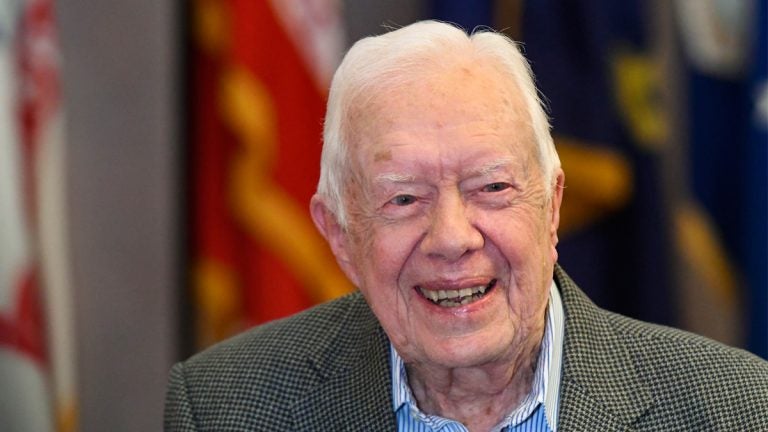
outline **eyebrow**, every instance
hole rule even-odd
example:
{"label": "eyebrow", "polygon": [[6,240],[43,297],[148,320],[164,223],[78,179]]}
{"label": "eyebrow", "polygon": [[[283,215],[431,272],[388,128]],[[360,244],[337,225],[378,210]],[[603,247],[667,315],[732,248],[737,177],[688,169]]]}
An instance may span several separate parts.
{"label": "eyebrow", "polygon": [[375,181],[377,183],[385,183],[389,182],[394,183],[406,183],[415,181],[415,176],[411,175],[407,175],[398,173],[395,173],[384,173],[376,176]]}
{"label": "eyebrow", "polygon": [[502,158],[497,160],[489,162],[478,168],[470,171],[470,176],[484,176],[498,171],[509,166],[513,162],[513,158]]}
{"label": "eyebrow", "polygon": [[[484,176],[491,174],[509,166],[513,159],[511,158],[502,158],[497,160],[487,163],[469,172],[471,176]],[[393,172],[383,173],[375,177],[375,183],[406,183],[413,182],[417,179],[414,175],[410,175]]]}

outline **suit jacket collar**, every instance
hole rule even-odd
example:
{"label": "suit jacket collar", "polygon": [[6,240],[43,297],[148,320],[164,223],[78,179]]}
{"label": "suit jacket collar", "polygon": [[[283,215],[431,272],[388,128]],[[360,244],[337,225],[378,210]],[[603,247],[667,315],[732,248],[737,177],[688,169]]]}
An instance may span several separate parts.
{"label": "suit jacket collar", "polygon": [[635,366],[634,359],[615,328],[608,320],[608,313],[595,306],[560,267],[555,267],[555,280],[562,295],[565,312],[565,333],[559,421],[562,430],[633,431],[632,423],[652,406],[652,395]]}
{"label": "suit jacket collar", "polygon": [[[559,420],[558,429],[566,430],[632,431],[632,425],[652,404],[652,395],[635,368],[631,354],[612,325],[608,322],[606,313],[595,306],[560,267],[556,265],[554,277],[561,293],[565,314],[565,331]],[[330,342],[316,350],[316,354],[309,359],[311,367],[321,377],[320,384],[310,389],[294,408],[297,430],[397,430],[392,405],[388,339],[360,294],[356,294],[357,298],[336,335],[328,338]]]}

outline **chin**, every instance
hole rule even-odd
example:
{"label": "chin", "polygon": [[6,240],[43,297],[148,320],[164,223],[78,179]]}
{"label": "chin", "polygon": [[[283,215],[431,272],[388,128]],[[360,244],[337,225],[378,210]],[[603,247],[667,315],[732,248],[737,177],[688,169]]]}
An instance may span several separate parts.
{"label": "chin", "polygon": [[491,341],[486,337],[478,341],[466,340],[457,341],[453,340],[446,346],[437,346],[433,347],[425,354],[429,362],[445,367],[456,368],[474,367],[491,363],[503,357],[512,343],[504,344],[500,341]]}

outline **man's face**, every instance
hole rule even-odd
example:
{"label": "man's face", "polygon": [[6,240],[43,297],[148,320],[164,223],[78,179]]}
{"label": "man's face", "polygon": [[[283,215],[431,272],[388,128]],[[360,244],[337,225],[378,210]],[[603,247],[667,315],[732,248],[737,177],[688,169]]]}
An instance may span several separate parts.
{"label": "man's face", "polygon": [[528,117],[519,95],[495,71],[471,66],[443,73],[374,97],[374,101],[353,114],[355,130],[351,146],[354,171],[346,192],[349,225],[346,230],[335,229],[329,240],[345,272],[361,290],[399,353],[407,361],[451,367],[467,367],[503,360],[541,334],[556,251],[560,188],[547,200],[547,187],[543,182]]}

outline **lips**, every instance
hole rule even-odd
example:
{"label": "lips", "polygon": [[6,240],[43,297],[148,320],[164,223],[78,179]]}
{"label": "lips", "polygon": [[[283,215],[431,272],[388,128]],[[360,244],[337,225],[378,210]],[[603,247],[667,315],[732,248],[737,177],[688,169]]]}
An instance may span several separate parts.
{"label": "lips", "polygon": [[479,285],[458,289],[439,290],[429,289],[419,286],[416,287],[418,292],[426,299],[441,307],[448,308],[461,306],[470,304],[484,297],[495,285],[498,280],[494,279],[485,285]]}

